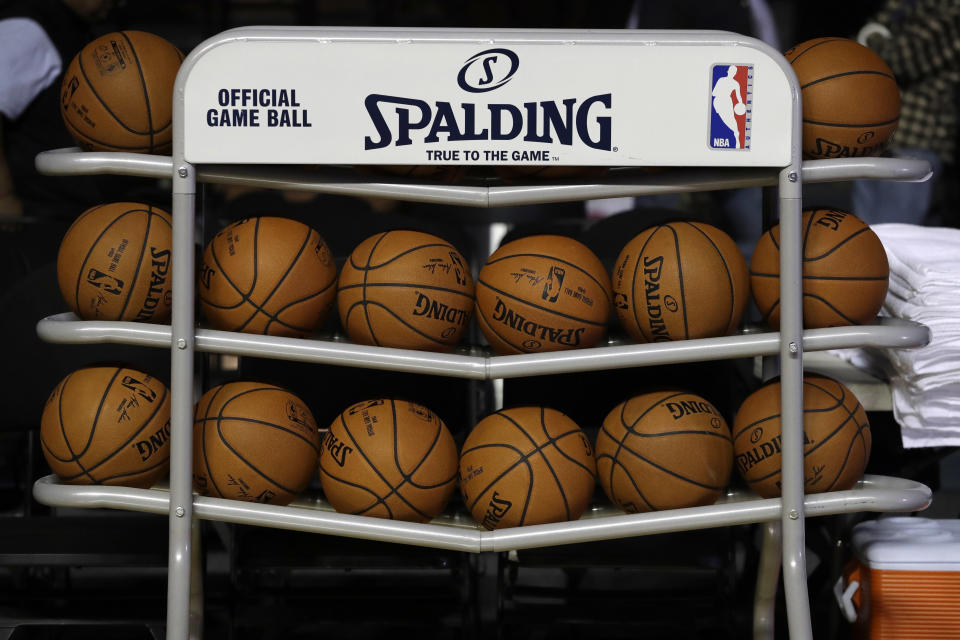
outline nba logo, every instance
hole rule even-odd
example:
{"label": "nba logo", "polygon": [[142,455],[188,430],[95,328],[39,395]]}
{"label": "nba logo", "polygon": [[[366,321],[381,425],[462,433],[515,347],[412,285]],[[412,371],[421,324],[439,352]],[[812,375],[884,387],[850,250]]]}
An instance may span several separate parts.
{"label": "nba logo", "polygon": [[711,107],[709,131],[709,147],[715,149],[749,149],[751,136],[753,72],[753,65],[716,64],[711,67]]}

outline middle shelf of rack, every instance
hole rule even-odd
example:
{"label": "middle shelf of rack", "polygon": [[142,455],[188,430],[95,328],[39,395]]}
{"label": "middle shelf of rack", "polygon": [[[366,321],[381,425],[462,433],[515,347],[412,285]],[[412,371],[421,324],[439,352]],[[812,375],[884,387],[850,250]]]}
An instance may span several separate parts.
{"label": "middle shelf of rack", "polygon": [[[494,379],[718,360],[746,357],[778,355],[781,335],[777,332],[748,332],[730,336],[669,342],[610,345],[559,352],[495,356],[475,349],[452,353],[440,353],[360,345],[338,340],[304,339],[248,334],[197,328],[193,348],[201,352],[257,357],[472,379]],[[54,343],[81,344],[112,343],[171,348],[172,337],[170,325],[112,321],[85,321],[68,312],[40,319],[36,331],[43,341]],[[923,324],[881,316],[874,324],[804,330],[802,347],[805,352],[856,347],[905,348],[924,346],[930,341],[930,330]]]}
{"label": "middle shelf of rack", "polygon": [[[415,523],[338,513],[318,495],[302,495],[289,505],[281,506],[197,496],[193,497],[193,516],[202,519],[380,541],[466,552],[504,551],[596,541],[715,527],[779,521],[783,507],[781,498],[761,498],[747,491],[731,491],[714,505],[632,514],[624,513],[609,505],[593,506],[579,520],[487,531],[474,522],[466,512],[450,511],[428,523]],[[884,476],[866,475],[853,489],[805,495],[804,510],[806,518],[856,512],[906,512],[923,510],[931,503],[932,493],[925,485],[909,480]],[[145,489],[97,485],[64,485],[53,475],[37,479],[33,489],[34,497],[42,504],[59,507],[119,509],[166,515],[170,505],[169,491],[164,487]]]}

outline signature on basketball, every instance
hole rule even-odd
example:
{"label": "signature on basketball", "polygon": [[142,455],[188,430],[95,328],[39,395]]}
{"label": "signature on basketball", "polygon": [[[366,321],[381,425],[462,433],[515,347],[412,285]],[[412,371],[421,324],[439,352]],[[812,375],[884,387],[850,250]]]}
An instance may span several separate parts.
{"label": "signature on basketball", "polygon": [[526,279],[527,283],[531,286],[537,286],[544,280],[544,276],[538,275],[535,270],[523,268],[518,272],[513,272],[509,275],[514,278],[514,282],[519,284],[522,280]]}

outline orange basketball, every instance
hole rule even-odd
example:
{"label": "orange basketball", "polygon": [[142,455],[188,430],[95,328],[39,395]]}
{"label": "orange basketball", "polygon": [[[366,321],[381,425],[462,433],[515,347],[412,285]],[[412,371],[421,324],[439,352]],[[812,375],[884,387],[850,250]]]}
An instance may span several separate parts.
{"label": "orange basketball", "polygon": [[273,385],[240,381],[218,385],[205,392],[195,407],[194,423],[193,468],[194,486],[202,495],[252,502],[285,505],[306,489],[316,470],[320,444],[319,432],[312,414],[299,397],[284,389]]}
{"label": "orange basketball", "polygon": [[489,257],[478,276],[476,309],[480,328],[493,349],[501,354],[545,352],[595,346],[605,336],[610,310],[610,282],[601,261],[588,247],[571,238],[553,235],[537,235],[517,239],[502,246]]}
{"label": "orange basketball", "polygon": [[199,298],[205,317],[216,329],[249,333],[294,337],[309,337],[324,321],[335,299],[337,271],[336,265],[328,247],[318,232],[298,221],[277,217],[247,218],[230,225],[219,232],[206,247],[199,268]]}
{"label": "orange basketball", "polygon": [[128,202],[119,202],[90,208],[78,217],[67,231],[59,247],[57,265],[58,283],[63,298],[76,315],[86,320],[114,320],[164,323],[169,320],[172,300],[171,284],[171,216],[166,212],[150,205]]}
{"label": "orange basketball", "polygon": [[801,90],[803,125],[803,153],[806,158],[825,158],[875,156],[881,153],[896,130],[900,114],[900,95],[896,79],[887,64],[872,50],[851,39],[830,37],[809,40],[795,46],[784,53],[796,73]]}
{"label": "orange basketball", "polygon": [[61,113],[68,131],[85,150],[135,152],[168,154],[171,149],[173,97],[175,79],[184,56],[176,47],[161,37],[141,31],[119,31],[102,36],[87,44],[72,60],[64,73],[61,88]]}
{"label": "orange basketball", "polygon": [[453,437],[443,421],[433,412],[424,406],[403,400],[375,399],[354,404],[341,413],[333,422],[324,438],[319,463],[320,477],[325,497],[338,512],[417,522],[427,522],[443,511],[454,490],[457,476],[458,453]]}
{"label": "orange basketball", "polygon": [[463,445],[459,466],[460,486],[464,501],[476,521],[489,530],[578,519],[586,509],[593,495],[596,482],[596,464],[590,442],[577,424],[563,413],[546,407],[528,406],[502,410],[485,417],[473,428]]}
{"label": "orange basketball", "polygon": [[611,501],[623,510],[630,513],[708,505],[715,503],[727,485],[732,470],[733,452],[730,430],[720,412],[709,402],[700,396],[682,391],[658,391],[639,395],[619,404],[607,415],[597,436],[596,453],[598,476],[602,487]]}
{"label": "orange basketball", "polygon": [[395,230],[376,234],[366,239],[356,247],[342,268],[338,284],[337,305],[342,324],[352,341],[366,345],[435,351],[450,351],[461,338],[469,322],[473,308],[474,284],[467,261],[455,247],[437,236],[416,231]]}
{"label": "orange basketball", "polygon": [[169,468],[170,400],[167,387],[160,381],[142,372],[127,367],[84,367],[66,376],[51,393],[43,409],[40,428],[41,447],[45,458],[60,481],[69,484],[118,485],[147,488],[166,475]]}
{"label": "orange basketball", "polygon": [[[866,413],[853,393],[843,384],[824,376],[805,374],[803,381],[804,492],[813,493],[851,489],[862,476],[869,460],[872,438]],[[779,497],[781,492],[781,386],[779,380],[775,380],[748,396],[739,409],[734,420],[733,431],[735,460],[738,471],[750,488],[763,497]]]}
{"label": "orange basketball", "polygon": [[[885,299],[889,278],[889,267],[882,241],[868,226],[852,214],[833,208],[805,210],[802,215],[803,244],[802,273],[803,318],[805,327],[812,328],[866,324],[873,322]],[[760,237],[751,259],[750,270],[752,293],[763,318],[773,327],[778,328],[780,323],[780,279],[779,226],[774,226]]]}
{"label": "orange basketball", "polygon": [[681,221],[658,225],[641,232],[626,244],[616,261],[612,277],[615,306],[620,323],[630,336],[640,342],[659,342],[730,335],[737,329],[749,298],[749,277],[745,259],[734,241],[722,231],[706,223]]}

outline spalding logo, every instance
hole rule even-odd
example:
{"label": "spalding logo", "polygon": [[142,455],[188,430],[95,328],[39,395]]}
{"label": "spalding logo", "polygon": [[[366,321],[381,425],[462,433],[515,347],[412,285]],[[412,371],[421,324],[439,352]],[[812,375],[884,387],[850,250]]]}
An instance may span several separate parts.
{"label": "spalding logo", "polygon": [[496,48],[481,52],[468,59],[461,68],[457,78],[458,84],[463,90],[474,93],[486,92],[497,88],[508,82],[516,72],[519,66],[519,59],[517,54],[507,49]]}

